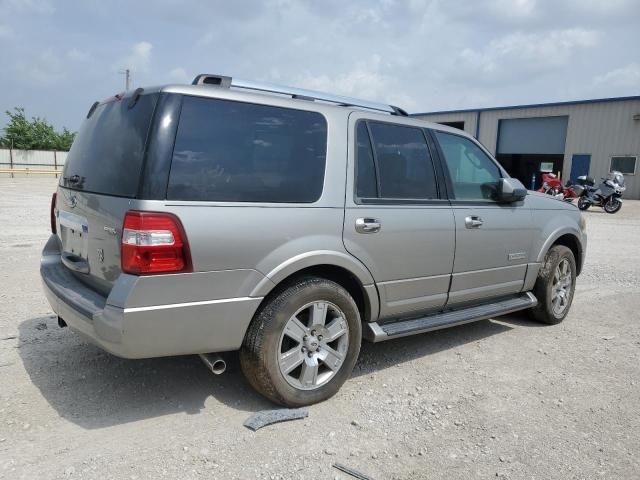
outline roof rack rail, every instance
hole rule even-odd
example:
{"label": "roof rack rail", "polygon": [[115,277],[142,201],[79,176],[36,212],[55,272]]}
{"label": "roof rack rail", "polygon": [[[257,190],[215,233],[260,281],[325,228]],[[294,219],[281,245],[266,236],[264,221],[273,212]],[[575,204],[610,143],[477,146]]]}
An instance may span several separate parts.
{"label": "roof rack rail", "polygon": [[266,83],[242,80],[226,76],[211,74],[201,74],[196,76],[191,85],[211,85],[226,88],[233,88],[287,95],[297,99],[311,100],[312,101],[317,100],[342,106],[357,107],[391,114],[401,116],[408,116],[407,112],[396,106],[326,93],[302,89],[294,87],[282,86]]}

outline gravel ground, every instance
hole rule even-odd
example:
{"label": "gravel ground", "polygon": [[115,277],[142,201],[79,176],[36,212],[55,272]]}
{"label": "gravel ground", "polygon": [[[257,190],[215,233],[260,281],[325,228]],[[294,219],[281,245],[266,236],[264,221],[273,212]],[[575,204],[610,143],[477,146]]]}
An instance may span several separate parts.
{"label": "gravel ground", "polygon": [[0,179],[0,379],[0,479],[84,478],[88,479],[207,478],[330,478],[349,479],[330,466],[337,461],[364,472],[375,479],[498,478],[554,479],[633,478],[640,477],[640,267],[640,202],[626,201],[619,215],[608,215],[599,209],[587,213],[589,250],[570,316],[559,326],[539,326],[520,314],[376,345],[366,344],[352,377],[332,400],[309,408],[309,418],[252,432],[241,425],[252,412],[274,407],[251,390],[237,368],[219,377],[212,376],[195,356],[135,361],[118,359],[88,344],[67,329],[59,329],[41,290],[38,269],[40,250],[49,234],[48,210],[54,179]]}

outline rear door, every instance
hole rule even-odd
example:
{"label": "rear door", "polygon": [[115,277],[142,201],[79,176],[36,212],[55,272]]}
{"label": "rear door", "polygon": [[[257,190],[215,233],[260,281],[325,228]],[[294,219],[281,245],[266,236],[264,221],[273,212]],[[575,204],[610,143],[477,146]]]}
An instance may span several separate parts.
{"label": "rear door", "polygon": [[475,303],[518,292],[523,288],[533,234],[531,212],[524,205],[523,201],[510,204],[497,203],[494,199],[494,193],[498,182],[503,174],[497,163],[473,139],[449,132],[433,131],[448,179],[448,188],[455,220],[456,249],[448,306],[459,306],[466,303]]}
{"label": "rear door", "polygon": [[81,279],[106,295],[120,273],[120,237],[123,218],[138,190],[148,135],[159,94],[143,94],[134,102],[127,98],[115,98],[93,108],[81,128],[67,157],[57,196],[57,225],[62,247],[62,262]]}
{"label": "rear door", "polygon": [[452,270],[454,249],[454,224],[452,212],[447,199],[442,199],[438,188],[437,173],[433,155],[423,130],[417,127],[370,120],[360,113],[351,113],[349,125],[349,168],[343,237],[346,249],[364,263],[371,272],[378,288],[381,303],[380,314],[381,319],[412,315],[440,310],[445,304]]}

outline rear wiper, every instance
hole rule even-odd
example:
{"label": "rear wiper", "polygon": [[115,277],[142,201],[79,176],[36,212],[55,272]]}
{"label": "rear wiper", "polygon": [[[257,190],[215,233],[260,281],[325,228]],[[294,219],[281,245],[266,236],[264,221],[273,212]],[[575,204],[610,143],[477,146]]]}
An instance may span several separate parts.
{"label": "rear wiper", "polygon": [[79,182],[80,180],[80,176],[76,174],[77,175],[73,175],[70,177],[63,177],[64,181],[70,184],[75,184]]}
{"label": "rear wiper", "polygon": [[127,108],[130,109],[134,107],[138,100],[140,96],[144,91],[144,89],[142,88],[136,88],[131,97],[128,103]]}
{"label": "rear wiper", "polygon": [[93,103],[88,112],[86,118],[89,119],[92,115],[96,109],[99,104],[97,101]]}

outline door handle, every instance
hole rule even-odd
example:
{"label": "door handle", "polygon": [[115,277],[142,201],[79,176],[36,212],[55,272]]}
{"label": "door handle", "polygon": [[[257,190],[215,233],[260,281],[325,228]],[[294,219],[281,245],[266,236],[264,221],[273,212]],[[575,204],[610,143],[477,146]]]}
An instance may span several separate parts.
{"label": "door handle", "polygon": [[356,232],[365,234],[376,233],[381,230],[381,225],[380,221],[372,218],[357,218],[355,224]]}
{"label": "door handle", "polygon": [[467,216],[465,219],[465,224],[467,228],[477,228],[483,225],[483,220],[478,216]]}

